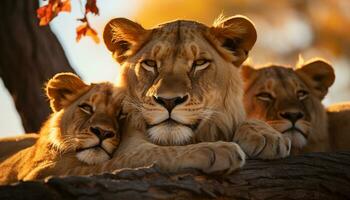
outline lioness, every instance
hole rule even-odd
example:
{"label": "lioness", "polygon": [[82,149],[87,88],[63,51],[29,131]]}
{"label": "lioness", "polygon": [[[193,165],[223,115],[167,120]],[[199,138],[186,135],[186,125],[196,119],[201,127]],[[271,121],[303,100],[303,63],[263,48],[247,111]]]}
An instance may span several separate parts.
{"label": "lioness", "polygon": [[[152,143],[165,146],[172,146],[194,144],[205,142],[224,141],[237,142],[248,156],[267,159],[280,158],[289,155],[290,147],[290,140],[260,120],[247,120],[242,101],[243,96],[242,83],[238,68],[247,57],[256,40],[256,31],[252,22],[244,16],[235,16],[228,18],[219,18],[212,28],[194,21],[178,20],[163,24],[151,29],[145,29],[139,24],[124,18],[117,18],[110,21],[105,27],[103,38],[107,47],[112,52],[113,56],[122,66],[121,80],[120,85],[127,87],[128,112],[133,115],[138,128],[144,132]],[[233,154],[237,154],[238,149],[235,145],[228,148]],[[220,155],[226,157],[231,155]]]}
{"label": "lioness", "polygon": [[92,84],[88,85],[84,83],[76,76],[70,73],[60,73],[52,78],[47,84],[46,91],[51,107],[54,112],[47,121],[40,131],[40,137],[34,145],[19,152],[9,158],[0,164],[0,184],[4,184],[22,180],[40,179],[50,175],[64,175],[68,174],[79,175],[89,173],[85,171],[76,170],[77,167],[99,164],[110,159],[119,144],[120,138],[120,134],[117,121],[121,108],[121,102],[123,98],[123,93],[109,83]]}
{"label": "lioness", "polygon": [[264,120],[277,130],[281,132],[286,136],[290,138],[292,142],[292,154],[296,154],[304,152],[310,152],[327,151],[331,150],[330,139],[328,133],[328,124],[326,111],[321,101],[327,93],[328,89],[333,83],[335,79],[334,71],[330,64],[320,59],[313,59],[305,63],[299,64],[295,69],[277,65],[271,65],[257,69],[247,65],[243,66],[241,71],[244,81],[244,102],[248,117]]}
{"label": "lioness", "polygon": [[[245,161],[245,154],[236,143],[228,142],[220,142],[204,143],[182,146],[159,146],[148,142],[143,132],[134,127],[135,120],[132,115],[128,114],[120,130],[117,121],[120,114],[120,109],[122,105],[123,93],[108,83],[86,85],[75,75],[68,73],[63,73],[55,76],[47,85],[47,94],[50,100],[51,107],[54,112],[41,130],[39,139],[33,146],[19,152],[0,164],[0,184],[6,184],[22,180],[30,180],[41,179],[51,175],[82,175],[113,171],[117,169],[135,167],[141,167],[155,164],[159,166],[161,170],[174,172],[185,168],[195,168],[207,173],[222,172],[230,173],[236,169],[242,167]],[[112,159],[110,159],[113,152],[118,145],[118,148]],[[124,133],[120,142],[119,133]]]}

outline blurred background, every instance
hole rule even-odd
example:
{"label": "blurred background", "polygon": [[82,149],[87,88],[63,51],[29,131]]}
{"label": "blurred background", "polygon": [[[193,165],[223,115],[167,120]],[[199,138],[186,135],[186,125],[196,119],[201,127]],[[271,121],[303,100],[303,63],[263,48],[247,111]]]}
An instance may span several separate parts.
{"label": "blurred background", "polygon": [[[38,104],[28,96],[44,91],[40,85],[56,72],[63,71],[74,71],[87,82],[110,81],[116,81],[119,70],[119,66],[112,58],[109,52],[105,47],[101,38],[104,26],[110,19],[117,17],[125,17],[141,23],[145,28],[150,28],[162,22],[177,19],[187,19],[196,20],[209,25],[222,13],[226,16],[238,14],[246,15],[255,23],[258,33],[258,40],[250,55],[250,63],[260,65],[271,62],[294,66],[300,53],[306,60],[314,57],[323,57],[332,63],[336,73],[336,80],[323,103],[327,105],[332,103],[350,100],[350,0],[281,0],[277,1],[269,0],[146,0],[97,0],[97,5],[100,10],[100,16],[88,16],[91,26],[98,32],[101,42],[97,44],[89,37],[84,37],[76,43],[76,27],[80,24],[77,19],[83,17],[84,0],[71,0],[72,13],[61,13],[50,23],[50,27],[35,27],[31,33],[22,28],[30,25],[37,26],[38,22],[35,16],[35,11],[39,5],[45,5],[47,1],[38,3],[34,0],[5,0],[0,9],[1,17],[0,24],[5,24],[0,33],[0,77],[0,136],[11,136],[23,133],[36,131],[49,112],[47,101],[43,100]],[[54,34],[47,40],[38,36],[31,38],[31,42],[21,44],[21,41],[40,31],[50,35],[52,30]],[[17,17],[23,13],[27,12],[26,22],[22,24]],[[40,68],[38,64],[31,67],[32,59],[48,68]],[[6,46],[11,36],[16,39]],[[21,59],[22,54],[27,54],[26,59]],[[41,81],[35,82],[35,77],[40,77]],[[57,43],[51,45],[51,40]],[[68,66],[68,68],[59,68],[63,66]],[[43,99],[43,95],[36,95]],[[34,86],[36,90],[32,92]]]}

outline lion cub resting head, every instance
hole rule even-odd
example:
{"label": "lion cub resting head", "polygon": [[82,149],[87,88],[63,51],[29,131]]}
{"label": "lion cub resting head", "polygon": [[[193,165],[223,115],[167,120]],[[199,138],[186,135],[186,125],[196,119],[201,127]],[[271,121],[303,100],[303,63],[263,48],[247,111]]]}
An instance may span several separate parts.
{"label": "lion cub resting head", "polygon": [[321,101],[327,93],[329,87],[333,84],[335,77],[332,67],[326,62],[322,60],[315,59],[302,64],[294,69],[276,65],[267,66],[259,69],[255,69],[249,66],[244,66],[241,71],[244,81],[244,101],[247,114],[250,118],[257,118],[265,121],[277,130],[292,140],[292,153],[315,151],[326,151],[330,149],[327,127],[327,115]]}
{"label": "lion cub resting head", "polygon": [[54,113],[48,122],[41,131],[42,137],[47,137],[49,143],[57,150],[62,152],[72,151],[76,151],[76,156],[79,160],[88,164],[96,164],[110,159],[111,155],[118,145],[120,137],[118,130],[117,116],[119,115],[121,108],[121,94],[111,83],[103,83],[87,85],[80,80],[77,76],[67,73],[60,73],[55,76],[48,82],[46,90],[50,101],[50,105]]}
{"label": "lion cub resting head", "polygon": [[11,182],[21,180],[26,180],[43,178],[49,175],[60,175],[65,173],[69,169],[77,166],[97,164],[109,160],[112,154],[119,144],[120,138],[117,120],[121,109],[121,102],[123,98],[123,94],[120,90],[109,83],[103,83],[87,85],[75,75],[70,73],[60,73],[53,77],[47,84],[46,90],[53,113],[47,121],[40,131],[40,137],[34,145],[21,151],[3,162],[0,166],[1,171],[4,172],[0,176],[0,182]]}

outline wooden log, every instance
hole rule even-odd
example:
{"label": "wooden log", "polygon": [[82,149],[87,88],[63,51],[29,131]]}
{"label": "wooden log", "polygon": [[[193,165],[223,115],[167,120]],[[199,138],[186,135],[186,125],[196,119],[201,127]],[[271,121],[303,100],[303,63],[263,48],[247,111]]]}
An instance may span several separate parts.
{"label": "wooden log", "polygon": [[244,168],[230,175],[206,175],[198,171],[190,170],[174,174],[163,173],[155,166],[136,169],[127,169],[105,174],[81,177],[74,176],[70,177],[52,177],[40,182],[23,182],[7,186],[0,186],[0,199],[123,199],[141,200],[154,199],[253,199],[257,200],[272,199],[345,199],[350,199],[350,152],[339,152],[337,153],[315,153],[278,160],[269,161],[253,160],[248,160]]}

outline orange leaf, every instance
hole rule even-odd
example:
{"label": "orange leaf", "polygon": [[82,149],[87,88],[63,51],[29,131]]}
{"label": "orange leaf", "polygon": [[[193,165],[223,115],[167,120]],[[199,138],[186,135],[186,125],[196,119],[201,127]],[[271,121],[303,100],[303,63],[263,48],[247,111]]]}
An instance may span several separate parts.
{"label": "orange leaf", "polygon": [[71,10],[70,0],[49,0],[48,4],[37,9],[37,16],[39,19],[40,20],[39,25],[42,26],[46,25],[55,17],[61,12],[70,12]]}
{"label": "orange leaf", "polygon": [[85,15],[90,12],[96,15],[100,14],[99,13],[99,10],[97,6],[96,5],[96,0],[87,0],[86,4],[85,5]]}
{"label": "orange leaf", "polygon": [[89,27],[87,31],[86,35],[90,37],[94,40],[95,43],[99,43],[99,39],[98,35],[96,31],[90,27]]}
{"label": "orange leaf", "polygon": [[77,43],[81,38],[83,36],[86,34],[86,28],[87,30],[86,26],[87,28],[87,23],[83,23],[83,24],[79,26],[76,28],[76,33],[77,35],[76,38]]}
{"label": "orange leaf", "polygon": [[43,6],[37,9],[37,17],[38,17],[40,21],[39,24],[40,26],[44,26],[46,25],[53,19],[54,15],[53,11],[52,10],[52,4],[47,4],[49,5]]}
{"label": "orange leaf", "polygon": [[60,5],[61,10],[59,11],[64,12],[70,12],[71,10],[71,4],[70,0],[67,0],[63,2],[61,0],[61,7]]}
{"label": "orange leaf", "polygon": [[[70,12],[71,10],[71,4],[70,0],[49,0],[48,4],[37,9],[37,16],[40,20],[39,25],[42,26],[46,25],[61,12]],[[99,43],[99,38],[97,32],[90,26],[86,17],[88,13],[92,13],[96,15],[100,14],[99,13],[99,10],[96,5],[96,0],[87,0],[85,5],[85,9],[84,18],[78,20],[84,23],[81,24],[81,25],[76,28],[76,34],[77,32],[76,40],[78,41],[84,36],[88,36],[92,38],[96,43]]]}
{"label": "orange leaf", "polygon": [[95,43],[99,43],[99,40],[97,32],[93,29],[91,28],[87,22],[86,22],[81,25],[77,27],[76,31],[77,35],[76,39],[77,43],[82,37],[83,36],[87,36],[91,37],[94,41]]}

